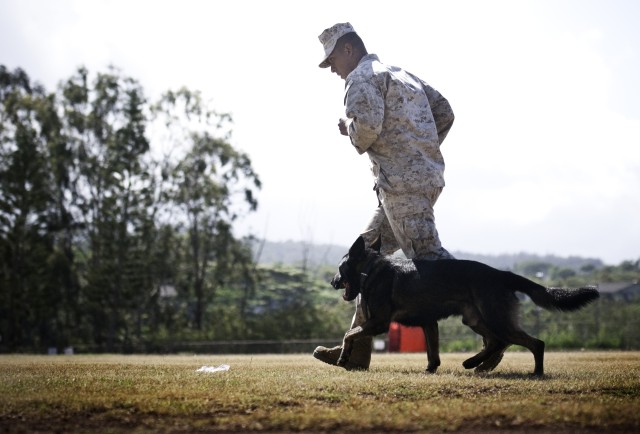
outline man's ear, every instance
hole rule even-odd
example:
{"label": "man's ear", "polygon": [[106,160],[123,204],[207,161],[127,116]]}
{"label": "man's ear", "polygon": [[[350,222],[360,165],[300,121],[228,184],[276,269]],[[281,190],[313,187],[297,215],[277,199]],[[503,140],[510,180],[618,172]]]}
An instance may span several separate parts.
{"label": "man's ear", "polygon": [[343,47],[344,52],[349,56],[353,54],[353,46],[350,42],[346,42]]}

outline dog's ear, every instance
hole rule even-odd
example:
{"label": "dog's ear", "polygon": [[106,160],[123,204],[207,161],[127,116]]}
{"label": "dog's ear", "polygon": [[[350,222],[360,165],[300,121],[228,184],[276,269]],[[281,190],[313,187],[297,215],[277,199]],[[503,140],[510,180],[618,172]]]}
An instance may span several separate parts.
{"label": "dog's ear", "polygon": [[359,257],[364,254],[365,248],[365,242],[363,237],[359,236],[353,244],[349,250],[349,253],[348,253],[350,257]]}
{"label": "dog's ear", "polygon": [[378,253],[380,253],[381,247],[381,236],[379,235],[369,247]]}

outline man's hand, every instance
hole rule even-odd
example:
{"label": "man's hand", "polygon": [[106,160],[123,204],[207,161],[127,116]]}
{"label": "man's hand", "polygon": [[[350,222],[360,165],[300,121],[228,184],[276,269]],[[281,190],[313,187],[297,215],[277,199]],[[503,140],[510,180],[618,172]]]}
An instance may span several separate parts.
{"label": "man's hand", "polygon": [[338,126],[341,134],[346,136],[350,135],[348,133],[348,128],[351,121],[350,119],[346,118],[341,118],[339,121]]}

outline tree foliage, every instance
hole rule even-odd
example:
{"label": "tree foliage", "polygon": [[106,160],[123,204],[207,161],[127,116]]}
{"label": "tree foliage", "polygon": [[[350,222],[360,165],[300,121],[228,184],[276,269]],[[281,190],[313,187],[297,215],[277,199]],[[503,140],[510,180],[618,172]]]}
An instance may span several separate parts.
{"label": "tree foliage", "polygon": [[[0,246],[2,257],[0,303],[0,345],[8,350],[87,345],[103,351],[127,350],[176,326],[204,330],[207,310],[219,286],[240,280],[246,288],[254,284],[248,275],[252,262],[251,254],[232,233],[232,224],[240,216],[257,208],[256,191],[262,186],[248,156],[229,144],[231,117],[208,109],[198,94],[187,89],[166,93],[158,104],[149,104],[139,83],[113,68],[92,77],[85,68],[80,68],[53,93],[48,93],[21,70],[9,71],[3,65],[0,70]],[[167,130],[182,130],[181,156],[159,159],[151,153],[150,133],[155,119],[164,118]],[[161,288],[177,288],[178,307],[166,307]],[[191,317],[189,322],[176,317]]]}
{"label": "tree foliage", "polygon": [[3,326],[3,336],[9,346],[16,346],[24,342],[36,344],[46,337],[59,302],[60,289],[51,280],[56,271],[55,242],[55,229],[57,225],[55,210],[55,192],[48,147],[57,145],[55,126],[57,119],[50,99],[41,87],[32,84],[24,71],[18,70],[12,73],[0,65],[0,253],[3,257],[0,272],[0,282],[3,289],[0,295],[0,308]]}

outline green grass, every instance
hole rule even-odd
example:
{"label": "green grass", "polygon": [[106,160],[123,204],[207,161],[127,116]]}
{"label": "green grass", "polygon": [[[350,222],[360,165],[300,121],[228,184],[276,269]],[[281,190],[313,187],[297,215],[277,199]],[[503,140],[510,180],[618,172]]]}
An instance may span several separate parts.
{"label": "green grass", "polygon": [[[493,373],[481,375],[463,369],[460,363],[471,354],[446,353],[441,355],[442,365],[437,375],[424,374],[426,354],[374,354],[370,371],[350,372],[315,361],[311,355],[229,355],[127,356],[111,355],[37,356],[15,355],[0,356],[0,432],[78,433],[83,432],[123,433],[244,432],[251,431],[304,432],[493,432],[497,431],[538,432],[640,432],[640,352],[550,352],[546,354],[546,375],[541,380],[527,375],[533,368],[533,358],[529,352],[507,352],[503,361]],[[223,363],[231,365],[229,372],[200,373],[195,370],[203,365],[218,365]]]}

